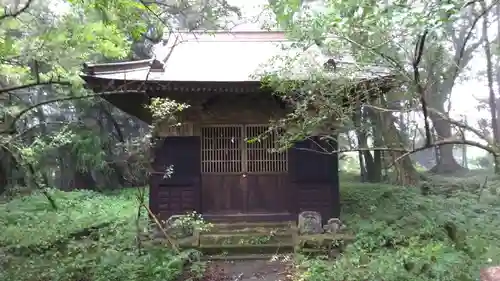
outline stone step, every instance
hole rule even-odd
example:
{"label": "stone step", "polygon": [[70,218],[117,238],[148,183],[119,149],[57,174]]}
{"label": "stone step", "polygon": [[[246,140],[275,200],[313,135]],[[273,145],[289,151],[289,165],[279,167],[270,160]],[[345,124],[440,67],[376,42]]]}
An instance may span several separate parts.
{"label": "stone step", "polygon": [[297,236],[296,242],[300,245],[306,244],[313,245],[318,245],[318,246],[322,245],[324,246],[329,244],[333,244],[341,242],[343,243],[347,243],[351,242],[355,240],[355,235],[348,233],[323,233],[325,234],[302,235]]}
{"label": "stone step", "polygon": [[[217,260],[226,261],[235,261],[254,260],[271,260],[276,256],[278,255],[274,254],[246,254],[242,255],[238,254],[228,254],[226,255],[206,255],[202,256],[201,260],[206,261],[219,261]],[[293,253],[284,253],[282,254],[289,255],[293,255]]]}
{"label": "stone step", "polygon": [[291,243],[275,243],[271,244],[251,245],[223,245],[213,244],[203,245],[199,245],[198,249],[204,254],[210,256],[244,255],[267,254],[275,254],[290,253],[294,251],[294,245]]}
{"label": "stone step", "polygon": [[268,259],[274,255],[283,253],[288,254],[294,252],[295,241],[297,234],[297,230],[295,222],[291,221],[283,221],[281,222],[246,222],[224,223],[215,223],[209,231],[197,232],[192,237],[184,239],[181,247],[186,248],[195,248],[201,251],[209,259],[229,260],[246,259]]}
{"label": "stone step", "polygon": [[200,245],[210,244],[225,245],[257,245],[283,243],[293,244],[293,237],[292,233],[266,233],[251,232],[247,233],[214,233],[208,234],[204,233],[199,236]]}
{"label": "stone step", "polygon": [[268,232],[274,230],[282,232],[289,231],[296,229],[295,222],[287,221],[283,222],[253,222],[231,223],[219,223],[213,224],[213,227],[207,233],[224,233],[247,232]]}

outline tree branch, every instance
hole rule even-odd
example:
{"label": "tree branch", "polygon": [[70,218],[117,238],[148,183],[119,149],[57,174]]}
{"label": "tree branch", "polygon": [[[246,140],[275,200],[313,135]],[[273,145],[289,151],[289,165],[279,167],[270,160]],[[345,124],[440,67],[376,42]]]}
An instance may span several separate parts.
{"label": "tree branch", "polygon": [[430,146],[432,139],[428,117],[427,104],[425,94],[425,90],[421,83],[420,73],[419,69],[419,65],[422,59],[423,54],[425,46],[425,41],[426,41],[429,30],[425,29],[422,35],[419,36],[415,45],[414,57],[412,63],[413,72],[414,78],[414,84],[417,90],[422,108],[423,115],[424,119],[424,125],[426,140],[426,146]]}
{"label": "tree branch", "polygon": [[65,81],[61,81],[49,80],[47,81],[37,81],[30,83],[22,85],[9,87],[0,89],[0,95],[2,94],[6,94],[12,91],[20,90],[38,86],[45,85],[53,85],[55,84],[60,85],[69,86],[72,84],[70,83]]}
{"label": "tree branch", "polygon": [[[25,114],[37,107],[58,102],[63,101],[77,100],[95,97],[100,97],[108,95],[118,94],[122,94],[122,92],[111,91],[113,92],[106,92],[100,93],[81,96],[75,96],[60,98],[53,99],[37,103],[26,108],[21,111],[14,117],[6,130],[0,131],[0,135],[5,134],[11,134],[15,132],[15,125],[18,120]],[[135,91],[135,92],[139,93],[143,93],[140,91]],[[130,93],[134,91],[126,91]]]}
{"label": "tree branch", "polygon": [[30,6],[32,4],[33,0],[27,0],[23,7],[22,7],[18,10],[14,12],[10,11],[7,10],[7,7],[4,8],[4,14],[2,15],[0,15],[0,21],[4,20],[8,18],[15,18],[26,11]]}
{"label": "tree branch", "polygon": [[[488,13],[493,7],[499,3],[499,0],[494,0],[489,6],[482,10],[480,14],[474,19],[469,30],[466,35],[460,48],[457,55],[455,57],[455,69],[452,76],[453,80],[457,77],[460,71],[460,66],[463,65],[463,58],[470,52],[469,56],[473,54],[471,53],[481,44],[484,39],[483,37],[477,44],[474,44],[474,46],[467,49],[467,44],[474,34],[474,30],[480,19]],[[482,1],[470,1],[465,7],[472,5],[472,6],[476,3]]]}

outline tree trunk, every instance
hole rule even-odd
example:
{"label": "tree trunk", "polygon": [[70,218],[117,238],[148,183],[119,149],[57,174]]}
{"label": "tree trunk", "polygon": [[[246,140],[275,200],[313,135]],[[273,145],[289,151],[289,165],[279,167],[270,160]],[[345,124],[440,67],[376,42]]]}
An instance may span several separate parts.
{"label": "tree trunk", "polygon": [[[409,155],[400,159],[405,154],[400,151],[388,151],[388,155],[394,165],[395,183],[401,185],[414,185],[418,183],[420,177],[413,164]],[[377,120],[378,128],[381,132],[385,143],[388,148],[405,149],[402,139],[395,125],[397,121],[391,112],[382,112],[377,114]],[[385,102],[381,96],[383,108]]]}
{"label": "tree trunk", "polygon": [[[441,174],[451,174],[459,172],[463,172],[465,169],[458,163],[454,157],[453,152],[454,145],[444,145],[439,147],[439,156],[436,160],[437,164],[431,170],[431,172]],[[451,126],[449,122],[431,111],[429,112],[429,116],[434,126],[435,132],[436,130],[438,140],[448,139],[452,137]],[[437,109],[440,112],[444,112],[444,107],[443,110]]]}
{"label": "tree trunk", "polygon": [[358,148],[366,150],[359,151],[359,158],[361,170],[361,181],[364,182],[366,181],[371,182],[380,182],[382,177],[381,176],[381,166],[374,157],[368,149],[368,137],[363,125],[368,120],[367,115],[368,113],[366,109],[364,110],[359,106],[358,106],[355,113],[353,114],[352,119],[355,125],[358,144]]}
{"label": "tree trunk", "polygon": [[[371,182],[381,182],[383,177],[382,176],[382,168],[383,170],[382,157],[383,153],[379,150],[375,150],[373,154],[373,165],[372,170],[371,168],[372,173],[370,177]],[[373,132],[374,138],[374,147],[383,147],[383,141],[382,139],[377,137],[375,132]]]}
{"label": "tree trunk", "polygon": [[[488,12],[484,16],[483,21],[482,36],[485,38],[484,47],[486,57],[487,67],[487,77],[489,93],[489,108],[490,112],[493,135],[493,145],[498,147],[500,140],[500,131],[498,126],[496,98],[494,90],[493,74],[492,53],[490,44],[488,36]],[[494,163],[494,168],[495,174],[500,174],[499,158],[498,160],[496,156]],[[483,11],[486,11],[486,5],[483,1],[479,4],[481,4]]]}
{"label": "tree trunk", "polygon": [[[382,178],[382,170],[380,150],[375,150],[372,156],[371,151],[364,151],[365,162],[367,170],[367,180],[370,182],[381,182]],[[365,108],[362,112],[363,116],[363,122],[365,123],[370,122],[372,126],[370,127],[374,127],[377,125],[375,120],[370,120],[370,115],[373,119],[373,111],[369,108]],[[380,140],[375,137],[376,133],[375,130],[372,129],[372,136],[374,140],[373,145],[376,148],[380,148],[382,144]],[[368,134],[364,133],[364,142],[365,140],[364,146],[368,147],[367,135]]]}
{"label": "tree trunk", "polygon": [[360,182],[365,182],[366,180],[366,169],[364,161],[362,152],[360,151],[358,151],[358,157],[360,169]]}
{"label": "tree trunk", "polygon": [[74,172],[74,175],[72,185],[73,189],[83,190],[82,189],[98,191],[97,185],[94,179],[89,171],[78,171],[78,170]]}
{"label": "tree trunk", "polygon": [[[391,159],[394,164],[395,174],[395,182],[400,185],[414,185],[419,182],[419,177],[418,173],[412,163],[409,155],[401,159],[398,159],[405,153],[393,151],[390,151],[389,155]],[[384,135],[385,143],[389,144],[389,147],[396,148],[405,148],[400,142],[397,128],[395,127],[394,123],[391,124],[389,123],[386,128]]]}

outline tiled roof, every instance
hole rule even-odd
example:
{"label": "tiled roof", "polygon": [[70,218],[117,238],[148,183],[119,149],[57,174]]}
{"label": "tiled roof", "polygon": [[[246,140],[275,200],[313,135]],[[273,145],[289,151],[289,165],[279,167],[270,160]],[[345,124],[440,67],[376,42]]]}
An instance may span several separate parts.
{"label": "tiled roof", "polygon": [[[154,47],[155,59],[131,62],[85,65],[85,76],[91,76],[104,79],[136,81],[188,81],[211,82],[235,82],[258,81],[264,72],[277,72],[285,78],[292,80],[307,80],[312,73],[317,73],[331,57],[325,56],[316,45],[305,50],[292,47],[293,42],[286,40],[283,32],[220,32],[213,34],[200,34],[192,33],[178,34],[169,40],[166,44],[160,43]],[[389,73],[381,68],[370,67],[356,72],[355,76],[362,78],[372,78],[378,76],[385,76]],[[340,59],[335,59],[338,69],[354,63],[352,59]],[[287,72],[283,70],[284,61],[293,59],[293,64],[288,64]]]}

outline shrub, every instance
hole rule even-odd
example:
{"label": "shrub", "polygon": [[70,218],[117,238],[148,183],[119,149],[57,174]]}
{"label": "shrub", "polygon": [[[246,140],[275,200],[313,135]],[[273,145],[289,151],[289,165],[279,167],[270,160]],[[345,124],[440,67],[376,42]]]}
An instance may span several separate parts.
{"label": "shrub", "polygon": [[[162,246],[144,243],[141,252],[137,247],[137,229],[136,225],[137,203],[129,190],[122,194],[106,195],[88,191],[65,192],[53,190],[51,193],[60,209],[54,211],[45,198],[39,194],[14,199],[0,206],[0,245],[1,265],[3,269],[0,273],[0,280],[21,281],[51,281],[56,280],[67,281],[152,280],[174,280],[181,272],[189,253],[177,254]],[[141,231],[147,231],[147,220],[140,220]]]}
{"label": "shrub", "polygon": [[477,194],[459,191],[449,198],[439,195],[421,196],[419,188],[406,188],[387,185],[343,183],[341,193],[343,219],[356,236],[355,242],[347,246],[343,254],[335,262],[319,259],[303,259],[300,264],[304,269],[301,276],[302,280],[320,281],[345,280],[382,280],[386,281],[419,280],[478,280],[479,269],[490,263],[500,264],[500,200],[489,193],[479,203]]}

